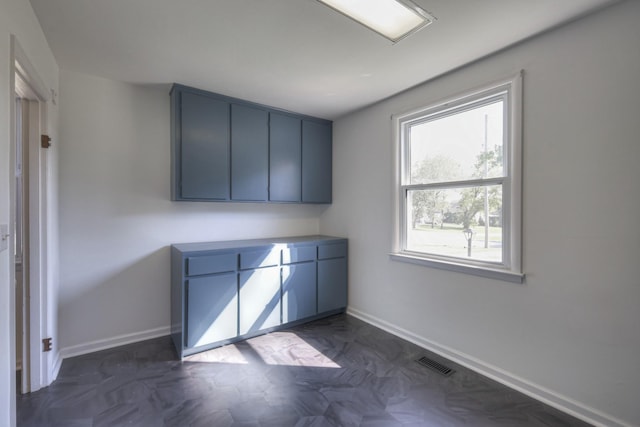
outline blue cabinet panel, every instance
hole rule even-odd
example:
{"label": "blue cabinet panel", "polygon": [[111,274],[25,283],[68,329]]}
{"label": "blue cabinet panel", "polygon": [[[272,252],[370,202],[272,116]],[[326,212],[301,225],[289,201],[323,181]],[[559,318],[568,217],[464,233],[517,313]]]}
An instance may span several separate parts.
{"label": "blue cabinet panel", "polygon": [[185,331],[185,321],[183,315],[185,304],[183,300],[185,293],[183,286],[184,259],[179,251],[175,247],[171,247],[171,336],[177,351],[180,356],[183,348],[186,344],[184,339]]}
{"label": "blue cabinet panel", "polygon": [[326,260],[319,260],[317,265],[318,271],[318,312],[324,312],[344,308],[347,304],[347,262],[346,257]]}
{"label": "blue cabinet panel", "polygon": [[269,200],[281,202],[301,202],[302,159],[301,154],[301,118],[271,112],[270,117],[270,149],[269,156],[270,160],[269,183]]}
{"label": "blue cabinet panel", "polygon": [[331,124],[321,123],[307,120],[303,120],[302,125],[302,201],[309,203],[331,203],[332,199],[332,131]]}
{"label": "blue cabinet panel", "polygon": [[332,191],[332,125],[330,121],[289,112],[185,86],[174,84],[171,91],[171,200],[184,201],[223,201],[293,203],[331,203]]}
{"label": "blue cabinet panel", "polygon": [[243,105],[232,104],[231,115],[231,199],[239,201],[266,201],[268,197],[268,183],[269,153],[268,111]]}
{"label": "blue cabinet panel", "polygon": [[187,296],[186,301],[187,325],[185,347],[193,347],[204,346],[212,343],[229,339],[237,336],[238,302],[238,291],[237,274],[233,272],[219,275],[189,279],[186,284],[186,290]]}
{"label": "blue cabinet panel", "polygon": [[238,256],[234,253],[229,254],[224,254],[203,256],[191,257],[187,258],[186,263],[186,275],[191,276],[227,272],[236,270],[238,262]]}
{"label": "blue cabinet panel", "polygon": [[283,323],[291,322],[308,317],[314,316],[317,312],[316,285],[316,262],[306,262],[304,263],[282,266],[282,317]]}
{"label": "blue cabinet panel", "polygon": [[300,322],[316,319],[344,311],[347,304],[347,239],[328,236],[298,236],[282,238],[175,244],[171,246],[171,334],[180,358],[193,354]]}
{"label": "blue cabinet panel", "polygon": [[334,244],[322,245],[318,247],[318,259],[325,259],[345,257],[347,256],[347,247],[346,243],[340,243]]}
{"label": "blue cabinet panel", "polygon": [[316,246],[304,246],[300,247],[287,248],[282,250],[282,264],[289,264],[307,261],[312,261],[316,259],[316,253],[317,251]]}
{"label": "blue cabinet panel", "polygon": [[181,97],[180,108],[181,112],[180,149],[180,197],[184,199],[198,199],[229,200],[229,143],[230,139],[229,116],[229,104],[215,99],[187,92],[182,92]]}
{"label": "blue cabinet panel", "polygon": [[240,324],[239,334],[244,335],[250,333],[277,326],[280,324],[281,316],[281,304],[280,267],[270,267],[260,269],[243,271],[239,273],[240,284],[239,305],[240,309],[239,326]]}
{"label": "blue cabinet panel", "polygon": [[240,269],[249,269],[279,265],[280,257],[280,250],[275,248],[272,249],[255,251],[243,252],[240,255]]}

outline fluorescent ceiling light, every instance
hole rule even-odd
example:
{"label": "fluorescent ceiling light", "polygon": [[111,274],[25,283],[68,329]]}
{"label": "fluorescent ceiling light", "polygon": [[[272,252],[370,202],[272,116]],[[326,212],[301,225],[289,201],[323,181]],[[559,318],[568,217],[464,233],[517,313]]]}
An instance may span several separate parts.
{"label": "fluorescent ceiling light", "polygon": [[408,1],[392,0],[317,0],[389,39],[394,43],[428,25],[436,19],[419,7]]}

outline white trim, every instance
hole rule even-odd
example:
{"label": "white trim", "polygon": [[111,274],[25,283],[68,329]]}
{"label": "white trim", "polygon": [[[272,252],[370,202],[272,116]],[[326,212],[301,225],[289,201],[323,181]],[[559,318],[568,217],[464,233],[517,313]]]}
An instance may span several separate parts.
{"label": "white trim", "polygon": [[[27,83],[41,101],[45,102],[49,100],[50,93],[37,71],[20,45],[15,35],[11,34],[11,42],[13,49],[12,66],[12,72],[18,72],[23,80]],[[19,67],[14,68],[16,60],[19,64]]]}
{"label": "white trim", "polygon": [[42,199],[42,159],[39,141],[41,129],[40,101],[28,100],[28,124],[29,128],[27,153],[28,157],[28,190],[28,224],[24,224],[29,229],[28,242],[25,246],[29,253],[29,269],[28,280],[29,294],[27,302],[29,319],[28,328],[29,351],[28,360],[30,375],[29,391],[34,392],[47,385],[45,374],[47,370],[42,368],[46,363],[46,356],[42,351],[42,339],[46,337],[45,317],[46,310],[45,293],[46,283],[43,279],[43,264],[46,254],[42,242],[43,235],[42,220],[47,215],[43,212]]}
{"label": "white trim", "polygon": [[392,118],[403,118],[411,116],[427,114],[431,110],[444,108],[448,106],[453,107],[459,105],[466,104],[462,100],[476,97],[481,100],[485,96],[478,96],[482,93],[486,93],[511,83],[517,79],[522,79],[525,70],[519,70],[518,72],[504,76],[504,77],[485,84],[479,84],[469,89],[458,92],[450,96],[437,99],[433,101],[427,101],[429,106],[425,107],[423,104],[392,115]]}
{"label": "white trim", "polygon": [[51,365],[51,369],[49,373],[50,377],[52,380],[56,379],[60,371],[63,360],[59,351],[52,356],[53,358],[53,362]]}
{"label": "white trim", "polygon": [[498,185],[503,185],[509,178],[505,176],[500,176],[498,177],[471,179],[460,181],[451,181],[434,183],[420,184],[407,184],[401,186],[403,191],[410,190],[448,189],[465,188],[472,187]]}
{"label": "white trim", "polygon": [[[522,80],[524,72],[522,70],[514,75],[458,94],[439,101],[430,103],[427,107],[418,108],[399,114],[392,115],[393,166],[392,237],[391,259],[437,268],[518,283],[522,283],[524,279],[522,272],[522,115]],[[488,179],[471,179],[459,182],[424,184],[408,184],[407,152],[403,129],[410,123],[422,121],[426,117],[431,119],[449,115],[453,111],[458,112],[462,109],[475,107],[480,103],[498,98],[504,99],[506,116],[504,134],[508,142],[503,145],[506,170],[504,176]],[[484,186],[498,181],[503,187],[503,237],[508,233],[502,244],[502,262],[496,263],[474,259],[467,259],[437,254],[417,253],[406,249],[407,209],[406,190],[416,189],[464,187],[479,183]]]}
{"label": "white trim", "polygon": [[[3,389],[0,393],[4,401],[5,396],[9,396],[9,401],[8,416],[0,418],[0,420],[8,420],[10,426],[16,426],[16,376],[12,373],[16,365],[16,307],[15,276],[15,232],[16,214],[14,206],[16,205],[16,187],[13,180],[16,172],[15,161],[9,161],[9,232],[12,236],[9,240],[9,247],[8,251],[9,261],[9,297],[8,328],[9,326],[9,346],[8,350],[9,356],[9,385],[0,385]],[[10,159],[15,159],[16,155],[16,102],[10,102],[9,111],[9,132],[10,136],[9,147],[9,153]],[[13,35],[12,34],[10,46],[9,90],[13,91],[16,83],[14,61],[16,48]],[[13,101],[14,94],[10,92],[10,97]]]}
{"label": "white trim", "polygon": [[611,415],[590,407],[561,394],[523,378],[462,352],[420,336],[391,323],[356,309],[349,306],[346,313],[350,315],[448,359],[478,373],[568,414],[599,427],[633,427],[633,425]]}
{"label": "white trim", "polygon": [[171,333],[170,325],[158,328],[132,333],[94,341],[63,348],[60,351],[60,358],[64,359],[107,349],[163,336],[169,336]]}
{"label": "white trim", "polygon": [[498,269],[491,269],[484,266],[476,266],[469,264],[465,264],[457,263],[445,260],[435,260],[431,258],[428,259],[421,256],[413,256],[402,253],[391,253],[389,255],[392,260],[434,268],[462,273],[488,278],[506,281],[520,284],[524,283],[525,278],[525,274],[515,273],[510,271]]}
{"label": "white trim", "polygon": [[[26,86],[19,89],[29,93],[29,130],[28,153],[28,179],[29,217],[27,226],[29,230],[29,241],[25,243],[25,249],[29,251],[29,294],[28,309],[29,321],[25,328],[28,333],[29,354],[23,354],[23,370],[27,370],[29,379],[27,390],[32,392],[49,385],[53,379],[50,376],[52,360],[48,353],[43,353],[41,340],[47,336],[49,330],[48,319],[48,299],[49,276],[47,236],[48,235],[49,209],[47,205],[48,189],[47,177],[49,176],[48,153],[40,149],[40,135],[47,133],[47,104],[50,94],[35,68],[13,33],[10,37],[10,63],[11,89],[16,91],[16,76]],[[15,104],[11,103],[11,119],[12,159],[15,152]],[[16,200],[15,191],[12,187],[11,206],[15,206]],[[9,314],[15,317],[15,305]],[[15,339],[11,350],[15,352]],[[14,168],[11,162],[12,173]]]}
{"label": "white trim", "polygon": [[508,192],[510,199],[510,240],[509,244],[511,268],[512,272],[523,272],[522,257],[523,234],[522,217],[523,183],[522,185],[523,144],[523,79],[524,71],[520,71],[512,80],[511,97],[510,103],[511,113],[510,112],[511,120],[510,137],[513,143],[509,145],[508,151],[510,172],[510,188]]}

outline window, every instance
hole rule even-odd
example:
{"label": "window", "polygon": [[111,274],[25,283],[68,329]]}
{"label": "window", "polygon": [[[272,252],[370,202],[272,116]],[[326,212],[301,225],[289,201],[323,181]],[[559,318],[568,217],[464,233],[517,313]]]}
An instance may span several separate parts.
{"label": "window", "polygon": [[396,259],[517,282],[522,282],[521,265],[521,139],[520,134],[521,74],[512,78],[406,114],[394,116],[396,159],[396,202],[395,239],[392,257]]}

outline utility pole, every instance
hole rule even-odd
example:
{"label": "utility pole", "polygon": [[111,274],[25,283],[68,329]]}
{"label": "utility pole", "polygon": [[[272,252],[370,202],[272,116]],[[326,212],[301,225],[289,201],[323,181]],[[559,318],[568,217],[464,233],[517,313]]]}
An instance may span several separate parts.
{"label": "utility pole", "polygon": [[[489,210],[488,193],[488,189],[485,185],[484,190],[484,203],[485,237],[485,241],[484,246],[486,250],[489,246]],[[485,112],[484,121],[484,154],[485,162],[484,178],[487,178],[488,172],[488,116]]]}

